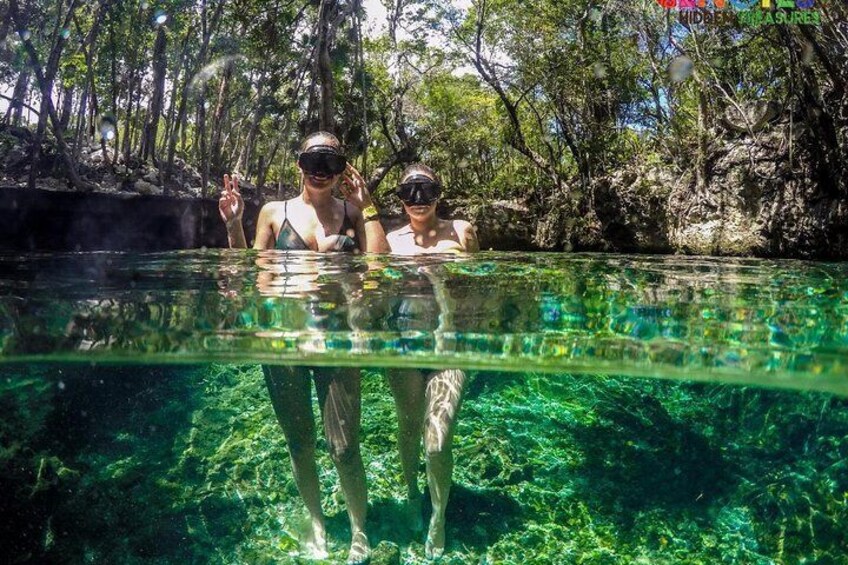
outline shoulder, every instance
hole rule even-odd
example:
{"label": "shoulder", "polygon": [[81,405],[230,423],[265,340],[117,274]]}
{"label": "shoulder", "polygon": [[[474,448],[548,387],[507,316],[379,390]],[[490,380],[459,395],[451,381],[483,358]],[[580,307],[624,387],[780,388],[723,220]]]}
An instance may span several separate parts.
{"label": "shoulder", "polygon": [[283,210],[286,204],[292,201],[270,201],[265,203],[261,208],[260,213],[272,213],[279,210]]}
{"label": "shoulder", "polygon": [[463,220],[451,220],[452,227],[454,231],[461,239],[465,239],[467,237],[476,237],[476,232],[474,226],[470,222]]}
{"label": "shoulder", "polygon": [[461,245],[465,250],[470,252],[479,250],[479,246],[476,231],[474,227],[470,222],[463,220],[452,220],[454,230],[460,240]]}
{"label": "shoulder", "polygon": [[469,221],[462,220],[456,219],[458,220],[451,220],[453,228],[456,232],[456,233],[461,234],[465,233],[470,230],[474,230],[473,226]]}
{"label": "shoulder", "polygon": [[385,236],[388,238],[397,238],[410,233],[410,224],[407,224],[390,232]]}
{"label": "shoulder", "polygon": [[269,219],[273,218],[277,214],[282,212],[286,203],[285,201],[272,201],[264,204],[260,210],[259,215],[260,220],[264,218]]}

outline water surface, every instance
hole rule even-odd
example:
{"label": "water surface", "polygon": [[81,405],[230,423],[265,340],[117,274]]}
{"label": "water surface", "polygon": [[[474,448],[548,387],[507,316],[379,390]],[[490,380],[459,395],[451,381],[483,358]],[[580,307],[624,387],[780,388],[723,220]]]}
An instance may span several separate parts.
{"label": "water surface", "polygon": [[0,256],[0,349],[3,361],[109,361],[158,363],[212,361],[346,365],[454,367],[522,371],[600,373],[742,383],[848,393],[848,264],[687,257],[492,253],[454,258],[353,257],[340,254],[220,251],[212,250],[146,254],[86,253]]}

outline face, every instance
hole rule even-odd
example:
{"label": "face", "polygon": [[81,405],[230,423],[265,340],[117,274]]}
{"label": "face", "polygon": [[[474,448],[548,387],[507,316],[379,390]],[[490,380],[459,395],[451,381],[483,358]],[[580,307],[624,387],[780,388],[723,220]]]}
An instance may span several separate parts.
{"label": "face", "polygon": [[435,201],[428,205],[420,204],[408,204],[404,201],[403,205],[404,209],[408,216],[417,220],[425,220],[434,215],[438,201]]}
{"label": "face", "polygon": [[[301,170],[306,187],[313,190],[322,190],[331,189],[339,180],[344,169],[345,160],[340,151],[327,140],[316,137],[304,150],[298,160],[298,166]],[[340,167],[342,172],[335,173]]]}
{"label": "face", "polygon": [[[406,200],[402,200],[405,212],[413,219],[418,220],[426,220],[435,215],[438,199],[438,195],[431,192],[431,188],[421,187],[423,188],[415,188],[403,194],[403,198],[409,198]],[[402,179],[401,186],[413,180],[413,182],[422,182],[426,184],[426,179],[433,180],[429,175],[424,175],[418,173]]]}

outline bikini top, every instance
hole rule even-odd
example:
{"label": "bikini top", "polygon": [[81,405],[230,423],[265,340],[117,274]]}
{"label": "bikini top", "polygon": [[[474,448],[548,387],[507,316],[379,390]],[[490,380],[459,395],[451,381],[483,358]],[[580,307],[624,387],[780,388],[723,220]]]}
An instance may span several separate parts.
{"label": "bikini top", "polygon": [[[294,228],[287,218],[287,206],[288,200],[284,204],[284,221],[275,242],[275,248],[279,250],[310,250],[310,248]],[[347,235],[350,230],[354,230],[354,226],[348,216],[346,202],[344,202],[344,218],[334,247],[331,251],[348,252],[354,252],[358,250],[359,246],[355,237]]]}

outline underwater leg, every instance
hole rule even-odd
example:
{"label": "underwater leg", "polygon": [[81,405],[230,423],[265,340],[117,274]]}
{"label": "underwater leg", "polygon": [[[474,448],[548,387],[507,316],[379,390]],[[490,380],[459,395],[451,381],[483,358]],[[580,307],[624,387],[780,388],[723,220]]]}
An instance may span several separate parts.
{"label": "underwater leg", "polygon": [[365,531],[367,508],[367,488],[360,448],[361,389],[361,374],[359,369],[339,368],[315,368],[314,373],[319,403],[322,413],[324,428],[331,456],[337,468],[350,519],[352,537],[348,563],[365,563],[370,557],[370,547]]}
{"label": "underwater leg", "polygon": [[423,530],[422,507],[422,496],[418,486],[418,476],[425,403],[424,373],[417,369],[391,369],[386,371],[386,377],[394,398],[398,424],[398,446],[404,478],[407,488],[407,514],[410,528],[417,534]]}
{"label": "underwater leg", "polygon": [[452,451],[452,443],[466,377],[464,371],[447,369],[432,373],[428,376],[426,386],[426,413],[424,427],[424,442],[427,477],[433,509],[425,545],[425,553],[428,558],[438,558],[444,553],[445,543],[445,514],[452,481],[453,460]]}
{"label": "underwater leg", "polygon": [[314,417],[312,409],[309,369],[305,367],[263,366],[262,367],[273,406],[278,420],[283,430],[291,460],[294,479],[299,492],[310,515],[311,529],[311,539],[306,542],[306,552],[316,558],[326,558],[328,554],[323,514],[321,508],[320,489],[315,456],[316,436]]}

